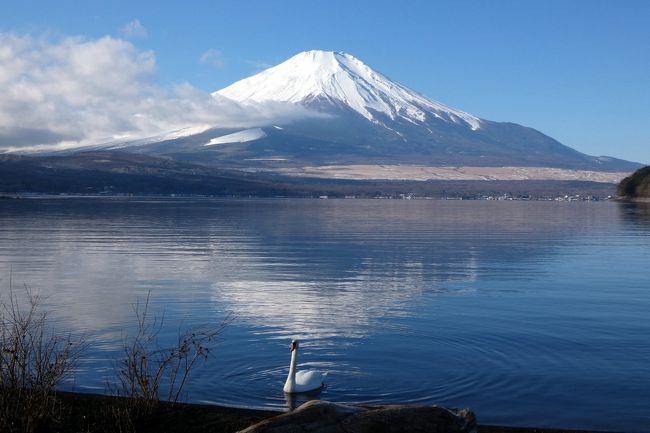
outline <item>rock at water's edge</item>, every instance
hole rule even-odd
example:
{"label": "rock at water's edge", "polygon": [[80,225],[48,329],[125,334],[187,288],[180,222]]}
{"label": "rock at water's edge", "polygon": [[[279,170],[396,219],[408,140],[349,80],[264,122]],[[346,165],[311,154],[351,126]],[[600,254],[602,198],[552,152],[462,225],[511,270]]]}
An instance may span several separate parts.
{"label": "rock at water's edge", "polygon": [[367,407],[346,405],[314,400],[302,405],[294,411],[265,420],[237,433],[406,433],[432,432],[437,433],[475,433],[477,424],[474,413],[466,408],[457,412],[437,406],[421,406],[399,405],[375,406]]}

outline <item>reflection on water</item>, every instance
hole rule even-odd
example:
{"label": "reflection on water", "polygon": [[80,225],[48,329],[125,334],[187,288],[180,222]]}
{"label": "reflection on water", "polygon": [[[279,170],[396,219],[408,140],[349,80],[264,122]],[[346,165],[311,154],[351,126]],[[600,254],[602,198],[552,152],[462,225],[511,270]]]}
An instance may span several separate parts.
{"label": "reflection on water", "polygon": [[649,288],[650,222],[648,206],[601,203],[484,202],[336,200],[233,200],[49,199],[0,202],[0,287],[6,292],[10,272],[15,283],[41,289],[58,323],[77,331],[92,332],[97,341],[74,385],[79,389],[102,389],[124,332],[133,323],[132,305],[151,291],[154,310],[166,317],[165,337],[172,338],[179,325],[220,321],[229,310],[237,314],[219,346],[217,359],[207,363],[189,389],[193,400],[243,406],[286,408],[296,402],[286,401],[281,389],[290,364],[286,347],[291,337],[303,340],[300,367],[330,371],[321,398],[347,402],[415,402],[474,407],[481,422],[637,431],[650,420],[648,388],[650,384]]}
{"label": "reflection on water", "polygon": [[284,393],[286,402],[286,406],[288,410],[293,410],[305,403],[311,400],[321,400],[322,389],[296,394]]}
{"label": "reflection on water", "polygon": [[650,229],[650,202],[641,202],[639,203],[621,203],[618,207],[622,218],[625,222],[629,223],[629,227],[634,230],[646,231]]}

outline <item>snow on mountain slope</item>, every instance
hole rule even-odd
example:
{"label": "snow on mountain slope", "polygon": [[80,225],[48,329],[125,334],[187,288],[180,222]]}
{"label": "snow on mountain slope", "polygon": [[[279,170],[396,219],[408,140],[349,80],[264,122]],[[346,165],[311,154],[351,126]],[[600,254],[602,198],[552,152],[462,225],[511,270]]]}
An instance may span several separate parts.
{"label": "snow on mountain slope", "polygon": [[240,143],[252,141],[262,138],[266,137],[268,135],[260,128],[252,128],[225,135],[218,137],[213,138],[204,146],[209,146],[218,144],[235,143]]}
{"label": "snow on mountain slope", "polygon": [[312,50],[300,53],[280,64],[248,78],[239,81],[214,93],[241,102],[253,101],[257,102],[277,101],[307,104],[312,101],[322,99],[344,104],[369,120],[378,122],[375,113],[382,113],[394,120],[399,117],[416,124],[424,122],[430,115],[450,123],[465,124],[474,131],[481,127],[481,120],[471,114],[445,106],[390,80],[348,53]]}

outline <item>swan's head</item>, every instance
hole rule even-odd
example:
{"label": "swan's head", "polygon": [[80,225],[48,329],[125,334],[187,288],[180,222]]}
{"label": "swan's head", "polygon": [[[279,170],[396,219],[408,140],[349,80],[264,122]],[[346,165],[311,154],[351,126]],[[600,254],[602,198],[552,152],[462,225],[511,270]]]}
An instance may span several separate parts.
{"label": "swan's head", "polygon": [[291,352],[298,349],[298,340],[293,339],[291,343]]}

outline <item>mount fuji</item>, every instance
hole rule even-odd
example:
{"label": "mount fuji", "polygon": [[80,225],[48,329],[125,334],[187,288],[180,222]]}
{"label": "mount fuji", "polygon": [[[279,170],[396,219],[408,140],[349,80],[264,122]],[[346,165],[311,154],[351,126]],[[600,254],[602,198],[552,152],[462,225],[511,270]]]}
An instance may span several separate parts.
{"label": "mount fuji", "polygon": [[[114,142],[38,155],[0,155],[0,191],[109,194],[114,193],[303,196],[397,196],[411,193],[422,196],[494,195],[504,193],[543,197],[581,194],[605,197],[614,194],[614,184],[642,165],[609,157],[599,157],[583,154],[534,129],[513,123],[491,121],[435,101],[387,78],[348,53],[307,50],[284,62],[213,93],[215,100],[238,109],[245,127],[205,127],[205,123],[178,129],[157,137],[143,137],[127,142]],[[273,116],[248,116],[264,112]]]}
{"label": "mount fuji", "polygon": [[450,167],[537,167],[562,169],[628,172],[638,168],[638,164],[609,157],[599,157],[583,154],[534,129],[513,123],[490,121],[435,101],[388,78],[347,53],[315,50],[299,53],[282,63],[213,93],[213,97],[226,97],[245,106],[273,102],[299,105],[308,108],[313,115],[282,124],[269,125],[246,129],[211,129],[198,134],[130,147],[129,151],[168,155],[181,160],[233,167],[273,169],[322,166],[383,165],[387,164]]}

